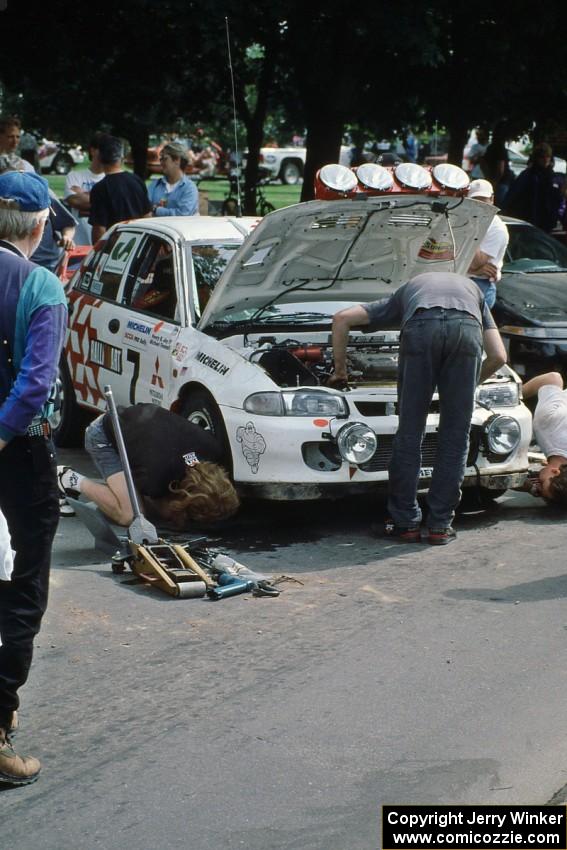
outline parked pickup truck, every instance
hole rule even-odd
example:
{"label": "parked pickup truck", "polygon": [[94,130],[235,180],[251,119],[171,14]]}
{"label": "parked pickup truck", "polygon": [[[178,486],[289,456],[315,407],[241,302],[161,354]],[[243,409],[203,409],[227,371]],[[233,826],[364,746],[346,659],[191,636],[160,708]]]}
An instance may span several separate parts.
{"label": "parked pickup truck", "polygon": [[[260,167],[269,179],[279,179],[285,185],[295,185],[302,179],[306,158],[306,148],[302,147],[291,146],[282,148],[270,147],[263,147],[260,151]],[[350,164],[350,147],[342,145],[340,162],[346,165]]]}
{"label": "parked pickup truck", "polygon": [[306,158],[306,148],[292,146],[283,148],[267,147],[261,148],[259,164],[261,168],[267,172],[268,176],[272,179],[279,179],[283,184],[290,185],[294,185],[298,183],[303,176],[304,167]]}

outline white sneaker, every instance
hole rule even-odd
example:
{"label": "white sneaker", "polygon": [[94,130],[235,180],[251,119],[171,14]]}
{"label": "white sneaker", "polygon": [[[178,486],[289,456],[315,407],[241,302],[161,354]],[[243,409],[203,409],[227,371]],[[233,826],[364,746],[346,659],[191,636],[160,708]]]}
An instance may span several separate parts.
{"label": "white sneaker", "polygon": [[75,511],[71,505],[67,502],[66,498],[62,497],[59,500],[59,515],[62,517],[71,517],[76,515]]}
{"label": "white sneaker", "polygon": [[57,477],[60,495],[63,499],[67,494],[73,498],[79,498],[80,492],[78,487],[79,479],[78,473],[68,466],[57,466]]}

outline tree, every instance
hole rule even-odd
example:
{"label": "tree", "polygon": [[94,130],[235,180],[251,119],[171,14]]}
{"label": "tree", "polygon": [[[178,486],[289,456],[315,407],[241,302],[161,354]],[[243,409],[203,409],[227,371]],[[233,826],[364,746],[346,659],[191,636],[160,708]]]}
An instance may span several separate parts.
{"label": "tree", "polygon": [[[13,3],[2,15],[2,24],[10,35],[0,56],[0,78],[12,92],[21,92],[21,116],[27,124],[44,128],[72,138],[92,133],[94,129],[105,129],[128,139],[132,147],[136,172],[145,174],[148,134],[158,128],[169,127],[181,116],[206,109],[214,72],[200,75],[201,51],[198,27],[192,25],[205,11],[205,3],[201,1],[162,0],[158,8],[152,0],[124,0],[118,5],[104,2],[93,5],[86,16],[80,4],[61,0],[35,15],[33,28]],[[62,34],[69,49],[51,50],[47,45],[60,43]],[[21,46],[26,43],[26,64],[21,62]]]}
{"label": "tree", "polygon": [[428,38],[430,26],[426,13],[418,9],[406,10],[390,1],[368,5],[361,16],[354,14],[352,5],[343,0],[314,0],[308,5],[296,0],[290,6],[287,22],[286,56],[289,63],[307,129],[307,156],[301,200],[312,198],[315,173],[325,163],[338,161],[344,126],[347,121],[370,122],[378,109],[396,123],[411,92],[411,74],[422,63],[430,62],[435,53]]}

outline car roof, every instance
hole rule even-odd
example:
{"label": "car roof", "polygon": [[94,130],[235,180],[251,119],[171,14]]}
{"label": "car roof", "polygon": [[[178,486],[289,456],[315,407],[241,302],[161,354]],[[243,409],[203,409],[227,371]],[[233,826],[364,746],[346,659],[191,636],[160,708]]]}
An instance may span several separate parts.
{"label": "car roof", "polygon": [[154,233],[182,239],[186,241],[229,240],[241,241],[260,222],[260,218],[248,216],[239,218],[233,217],[207,216],[164,216],[148,218],[136,219],[121,223],[121,227],[128,225],[134,225],[138,228]]}

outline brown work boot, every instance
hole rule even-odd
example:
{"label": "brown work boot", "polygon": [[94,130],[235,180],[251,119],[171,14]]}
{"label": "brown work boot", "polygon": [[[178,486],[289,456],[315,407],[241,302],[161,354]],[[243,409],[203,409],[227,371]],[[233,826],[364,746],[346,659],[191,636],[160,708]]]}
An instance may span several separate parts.
{"label": "brown work boot", "polygon": [[38,778],[41,768],[40,762],[36,759],[32,757],[26,757],[18,755],[14,750],[7,737],[7,731],[0,727],[0,784],[23,785],[34,782]]}

